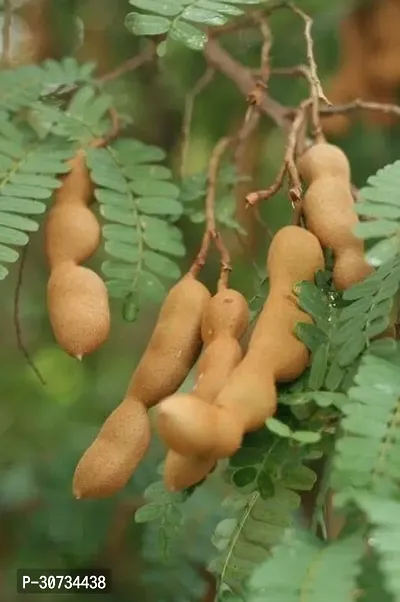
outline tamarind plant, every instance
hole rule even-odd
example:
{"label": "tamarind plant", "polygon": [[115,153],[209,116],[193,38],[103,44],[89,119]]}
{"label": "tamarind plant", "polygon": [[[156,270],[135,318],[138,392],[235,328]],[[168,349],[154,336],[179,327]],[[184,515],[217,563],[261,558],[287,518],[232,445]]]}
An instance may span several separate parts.
{"label": "tamarind plant", "polygon": [[[382,166],[357,189],[352,182],[351,162],[338,141],[327,141],[330,119],[347,118],[357,109],[399,117],[400,108],[377,97],[355,98],[361,90],[373,89],[371,74],[367,84],[355,80],[347,96],[336,88],[338,105],[321,84],[313,45],[312,20],[299,4],[256,0],[129,0],[132,10],[125,17],[125,28],[143,50],[109,75],[96,76],[96,65],[69,57],[27,65],[10,64],[6,49],[0,76],[0,280],[5,280],[35,231],[43,226],[44,253],[47,263],[47,313],[55,341],[66,354],[83,361],[107,345],[118,310],[127,323],[140,320],[148,302],[160,306],[152,334],[125,388],[126,392],[90,440],[71,477],[74,498],[111,498],[134,481],[154,439],[162,442],[164,458],[135,513],[136,524],[145,524],[142,555],[151,563],[163,559],[163,569],[183,586],[162,599],[199,600],[204,592],[204,571],[213,581],[212,599],[219,601],[334,602],[400,601],[400,352],[396,330],[400,281],[400,160]],[[185,100],[180,158],[143,138],[139,125],[120,110],[111,82],[153,62],[168,73],[168,62],[180,46],[205,58],[208,67]],[[238,200],[255,216],[263,203],[280,194],[290,218],[272,233],[258,284],[268,289],[252,298],[232,280],[235,264],[232,239],[246,239],[247,231],[237,214],[237,186],[244,182],[254,189],[256,184],[238,169],[238,157],[264,116],[281,128],[285,152],[275,182]],[[186,158],[194,101],[217,72],[230,78],[244,98],[239,128],[218,140],[202,173],[186,173],[182,166]],[[292,68],[304,78],[309,94],[294,107],[286,107],[269,92],[274,70],[292,70],[274,65],[272,15],[281,11],[302,23],[307,64]],[[244,66],[225,49],[220,38],[245,26],[261,32],[255,49],[261,56],[259,69]],[[204,232],[194,257],[184,227],[198,224]],[[219,277],[201,277],[212,262],[212,246],[219,256]],[[101,268],[84,265],[97,251],[102,258]],[[208,510],[203,495],[218,497]],[[151,570],[144,578],[146,584],[157,578]],[[262,217],[263,239],[268,236]],[[189,374],[196,367],[194,383]]]}

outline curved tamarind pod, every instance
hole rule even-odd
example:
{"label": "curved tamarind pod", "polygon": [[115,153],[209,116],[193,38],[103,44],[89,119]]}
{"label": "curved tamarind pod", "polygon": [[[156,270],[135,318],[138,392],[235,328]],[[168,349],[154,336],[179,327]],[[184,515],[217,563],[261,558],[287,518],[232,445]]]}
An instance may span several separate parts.
{"label": "curved tamarind pod", "polygon": [[73,356],[79,359],[98,348],[107,339],[110,328],[110,316],[107,290],[103,281],[96,273],[89,269],[81,266],[76,266],[72,261],[62,263],[56,266],[52,272],[47,286],[47,302],[50,320],[56,340],[60,346]]}
{"label": "curved tamarind pod", "polygon": [[324,247],[332,248],[335,258],[333,274],[333,282],[338,290],[344,290],[363,279],[374,270],[365,260],[363,241],[355,236],[353,232],[354,227],[359,221],[354,209],[354,202],[350,187],[350,173],[346,156],[339,148],[329,144],[321,143],[313,146],[302,155],[298,161],[297,165],[300,175],[310,185],[304,196],[302,207],[308,229],[316,235]]}
{"label": "curved tamarind pod", "polygon": [[108,338],[110,327],[110,317],[107,288],[97,274],[89,269],[80,267],[79,263],[90,257],[98,247],[100,240],[100,227],[95,216],[88,208],[92,195],[92,185],[86,164],[84,152],[81,148],[70,162],[71,170],[63,179],[61,187],[55,192],[55,202],[48,215],[45,226],[45,250],[51,273],[48,285],[48,305],[50,322],[57,342],[67,352],[80,359],[85,355],[94,351]]}
{"label": "curved tamarind pod", "polygon": [[101,234],[101,228],[94,214],[86,207],[77,204],[72,207],[65,203],[52,207],[47,216],[45,232],[45,251],[51,270],[60,263],[70,260],[77,264],[82,262],[89,258],[99,246]]}
{"label": "curved tamarind pod", "polygon": [[[249,325],[250,314],[247,302],[241,293],[232,289],[224,289],[212,297],[205,310],[202,321],[202,337],[205,348],[198,362],[196,383],[192,390],[192,394],[205,402],[212,403],[227,381],[234,368],[238,365],[242,358],[242,350],[238,341],[243,335]],[[164,479],[167,489],[176,491],[186,488],[204,479],[215,465],[215,458],[207,456],[183,456],[171,450],[167,453],[164,472]],[[186,396],[176,393],[175,397],[184,403]]]}
{"label": "curved tamarind pod", "polygon": [[93,192],[93,186],[86,163],[86,154],[83,149],[79,149],[75,156],[68,161],[71,168],[69,172],[62,178],[62,186],[55,191],[54,201],[56,205],[64,204],[71,205],[75,204],[80,205],[84,204],[88,205],[91,200]]}
{"label": "curved tamarind pod", "polygon": [[295,226],[286,226],[275,235],[269,250],[267,268],[270,279],[270,292],[251,337],[247,354],[236,368],[212,405],[204,403],[193,395],[187,395],[184,403],[178,402],[175,396],[167,398],[158,406],[157,421],[159,433],[166,444],[181,454],[208,454],[217,458],[229,457],[238,449],[245,433],[260,428],[268,418],[275,413],[277,400],[276,383],[290,381],[301,375],[309,362],[309,353],[306,347],[292,332],[298,321],[310,322],[311,318],[297,306],[296,298],[291,291],[296,282],[302,280],[312,281],[316,271],[324,268],[323,252],[318,240],[312,233]]}
{"label": "curved tamarind pod", "polygon": [[81,458],[75,471],[72,490],[77,498],[98,497],[109,497],[125,486],[147,451],[150,439],[150,426],[147,410],[165,396],[174,393],[183,382],[196,360],[201,349],[201,339],[200,334],[202,314],[211,295],[205,286],[193,278],[192,274],[187,274],[170,290],[161,308],[154,330],[147,347],[130,380],[125,398],[106,420],[96,438]]}

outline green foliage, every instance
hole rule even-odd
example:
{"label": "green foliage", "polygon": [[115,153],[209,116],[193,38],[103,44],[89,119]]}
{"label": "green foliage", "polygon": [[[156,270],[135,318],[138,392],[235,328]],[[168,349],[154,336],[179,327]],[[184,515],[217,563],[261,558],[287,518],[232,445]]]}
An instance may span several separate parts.
{"label": "green foliage", "polygon": [[105,149],[89,149],[87,155],[92,178],[96,186],[95,195],[100,204],[101,215],[108,223],[103,228],[103,235],[105,239],[105,249],[110,258],[102,264],[102,271],[108,279],[107,284],[111,296],[125,300],[125,315],[134,317],[141,302],[149,299],[158,302],[163,299],[166,293],[166,286],[159,277],[175,280],[180,277],[180,269],[177,262],[185,253],[185,247],[182,241],[182,233],[174,224],[182,214],[182,205],[179,199],[179,188],[171,181],[172,175],[168,168],[159,163],[165,159],[165,153],[160,148],[148,145],[133,139],[121,139]]}
{"label": "green foliage", "polygon": [[27,245],[29,241],[29,234],[39,229],[38,217],[46,210],[45,202],[50,198],[54,190],[59,187],[59,182],[56,176],[69,170],[64,160],[71,156],[71,150],[64,150],[52,140],[48,140],[44,143],[37,140],[31,131],[18,128],[14,125],[6,113],[0,113],[0,276],[0,280],[4,279],[10,270],[3,264],[13,263],[18,260],[19,251],[15,249]]}
{"label": "green foliage", "polygon": [[269,598],[277,602],[318,602],[323,600],[327,602],[353,602],[360,567],[359,564],[363,554],[365,545],[361,534],[357,534],[329,545],[324,545],[321,541],[306,534],[295,532],[290,539],[274,551],[270,560],[255,570],[249,584],[247,602],[261,602]]}
{"label": "green foliage", "polygon": [[367,258],[371,264],[377,266],[398,256],[400,251],[400,197],[399,193],[400,173],[400,160],[388,165],[366,180],[368,185],[360,190],[361,202],[356,205],[357,214],[369,219],[356,226],[355,233],[364,240],[375,240],[374,244],[367,254]]}
{"label": "green foliage", "polygon": [[348,402],[342,408],[344,416],[341,425],[342,433],[336,444],[332,482],[334,489],[354,496],[358,490],[368,491],[389,497],[397,494],[400,471],[400,378],[398,365],[382,358],[366,355],[362,360],[354,380],[356,384],[348,390]]}
{"label": "green foliage", "polygon": [[[261,4],[261,0],[129,0],[129,2],[137,10],[128,14],[125,21],[126,27],[136,36],[151,36],[165,34],[172,39],[182,43],[193,50],[202,50],[207,42],[207,34],[203,31],[202,26],[217,27],[225,24],[232,18],[242,15],[244,12],[240,6],[250,6]],[[162,54],[165,50],[165,43],[158,51]]]}
{"label": "green foliage", "polygon": [[15,112],[31,106],[42,97],[44,98],[62,92],[63,88],[92,81],[95,65],[91,63],[80,65],[73,57],[67,57],[58,62],[52,59],[45,61],[39,65],[28,65],[6,70],[0,71],[0,109]]}
{"label": "green foliage", "polygon": [[294,514],[300,504],[300,496],[295,492],[311,490],[315,481],[315,473],[304,464],[309,457],[310,449],[288,438],[283,438],[263,430],[246,437],[244,445],[229,461],[228,475],[233,488],[232,493],[225,499],[224,504],[228,517],[218,524],[215,531],[213,541],[219,553],[209,567],[218,577],[218,596],[230,592],[240,596],[244,594],[244,582],[251,574],[253,567],[262,562],[270,556],[272,548],[279,543],[287,530],[293,524]]}

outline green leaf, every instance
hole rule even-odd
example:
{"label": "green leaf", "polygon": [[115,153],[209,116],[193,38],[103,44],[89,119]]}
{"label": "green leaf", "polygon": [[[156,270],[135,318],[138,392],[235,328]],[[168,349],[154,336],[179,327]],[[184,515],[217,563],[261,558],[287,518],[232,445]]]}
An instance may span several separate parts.
{"label": "green leaf", "polygon": [[381,241],[376,244],[370,249],[366,252],[366,259],[371,266],[378,267],[386,262],[391,259],[399,253],[400,247],[400,239],[396,236]]}
{"label": "green leaf", "polygon": [[312,317],[318,320],[324,320],[325,322],[329,309],[328,303],[322,292],[312,282],[305,281],[300,283],[296,284],[295,289],[296,294],[298,295],[300,307]]}
{"label": "green leaf", "polygon": [[387,237],[392,235],[398,233],[400,226],[397,222],[382,219],[380,220],[376,220],[365,222],[360,223],[354,228],[354,232],[357,237],[364,239]]}
{"label": "green leaf", "polygon": [[363,202],[355,204],[354,208],[356,213],[359,215],[368,217],[373,218],[386,218],[392,220],[400,220],[400,206],[396,207],[397,206]]}
{"label": "green leaf", "polygon": [[36,232],[39,228],[39,224],[35,221],[25,217],[14,214],[8,213],[0,212],[0,225],[4,226],[8,226],[12,228],[29,232]]}
{"label": "green leaf", "polygon": [[182,213],[182,205],[177,201],[171,198],[153,197],[145,197],[137,199],[137,205],[140,211],[146,214],[151,215],[171,215],[175,217],[180,217]]}
{"label": "green leaf", "polygon": [[390,320],[389,316],[384,316],[371,321],[368,325],[366,330],[366,334],[368,338],[372,338],[384,332],[388,328]]}
{"label": "green leaf", "polygon": [[163,233],[161,239],[156,231],[147,229],[144,232],[144,239],[147,244],[152,250],[157,251],[163,252],[170,255],[178,257],[183,257],[185,254],[185,248],[183,244],[179,241],[174,238],[169,234]]}
{"label": "green leaf", "polygon": [[310,389],[315,390],[322,388],[325,378],[328,366],[329,350],[328,344],[324,344],[319,347],[315,353],[312,358],[312,363],[308,382]]}
{"label": "green leaf", "polygon": [[152,12],[162,16],[171,17],[177,16],[181,12],[182,8],[181,2],[177,2],[173,0],[153,0],[150,3],[149,0],[129,0],[129,4],[137,8]]}
{"label": "green leaf", "polygon": [[28,235],[23,232],[10,228],[4,226],[0,226],[0,243],[5,244],[5,245],[10,244],[18,246],[24,246],[28,244],[29,240]]}
{"label": "green leaf", "polygon": [[102,263],[101,268],[103,272],[108,278],[124,280],[131,282],[134,276],[135,266],[130,265],[132,264],[119,263],[112,261],[106,261]]}
{"label": "green leaf", "polygon": [[269,430],[280,437],[289,438],[291,437],[292,433],[291,429],[284,423],[277,419],[273,418],[269,418],[266,422],[266,425]]}
{"label": "green leaf", "polygon": [[143,506],[136,511],[135,516],[135,523],[144,523],[153,521],[159,519],[163,515],[164,511],[162,504],[151,503]]}
{"label": "green leaf", "polygon": [[2,261],[8,263],[14,263],[18,260],[19,256],[18,252],[13,249],[8,247],[4,245],[0,245],[0,261]]}
{"label": "green leaf", "polygon": [[261,453],[258,448],[245,447],[241,447],[230,459],[229,464],[232,467],[243,467],[256,465],[261,463],[263,458]]}
{"label": "green leaf", "polygon": [[361,282],[356,284],[344,291],[343,296],[344,300],[350,301],[373,295],[378,292],[382,281],[378,274],[373,274],[372,276],[368,276],[365,280]]}
{"label": "green leaf", "polygon": [[142,36],[142,35],[147,36],[159,35],[169,31],[171,23],[166,17],[141,14],[134,12],[126,14],[125,25],[129,31],[135,35]]}
{"label": "green leaf", "polygon": [[204,49],[208,39],[206,33],[189,24],[182,21],[174,21],[170,31],[170,36],[175,40],[184,44],[189,48],[196,51],[200,51]]}
{"label": "green leaf", "polygon": [[136,226],[137,222],[137,214],[133,211],[124,210],[116,207],[110,206],[100,205],[100,214],[105,218],[111,221],[117,222],[124,225],[129,226]]}
{"label": "green leaf", "polygon": [[34,215],[37,214],[43,214],[46,209],[46,205],[39,201],[29,200],[10,197],[4,197],[0,196],[0,211],[6,211],[14,213]]}
{"label": "green leaf", "polygon": [[366,335],[363,331],[359,332],[356,331],[348,342],[345,343],[340,349],[337,355],[337,361],[339,365],[343,367],[351,365],[359,356],[363,351],[366,345]]}
{"label": "green leaf", "polygon": [[165,297],[167,292],[165,287],[155,275],[147,272],[142,272],[138,278],[138,289],[142,295],[153,301],[157,302],[163,301]]}
{"label": "green leaf", "polygon": [[136,246],[121,242],[115,241],[107,241],[105,244],[105,248],[108,254],[115,258],[124,260],[128,262],[137,262],[139,258],[139,250]]}
{"label": "green leaf", "polygon": [[189,21],[203,24],[216,27],[223,25],[227,22],[227,18],[213,11],[197,8],[194,6],[188,6],[183,12],[181,16],[182,19]]}
{"label": "green leaf", "polygon": [[322,344],[323,345],[327,341],[327,337],[325,333],[319,328],[315,324],[301,323],[297,323],[295,327],[294,332],[296,335],[306,346],[312,353],[316,352]]}
{"label": "green leaf", "polygon": [[265,499],[271,498],[274,494],[274,484],[270,474],[266,470],[262,470],[259,474],[257,478],[257,486],[259,491],[262,498]]}
{"label": "green leaf", "polygon": [[132,180],[130,187],[131,189],[136,195],[146,197],[155,197],[160,198],[167,197],[175,200],[179,195],[179,188],[175,184],[162,180],[150,180]]}
{"label": "green leaf", "polygon": [[9,274],[9,270],[3,266],[1,264],[0,266],[0,280],[4,280],[7,275]]}
{"label": "green leaf", "polygon": [[292,436],[293,439],[301,443],[306,444],[310,444],[319,442],[321,439],[321,434],[317,432],[307,431],[303,431],[297,430],[299,431],[293,431]]}
{"label": "green leaf", "polygon": [[325,381],[325,388],[331,391],[336,391],[340,386],[345,374],[344,370],[338,362],[337,358],[331,363],[331,364],[328,370]]}
{"label": "green leaf", "polygon": [[118,224],[107,224],[103,226],[102,230],[104,238],[110,240],[128,243],[133,244],[137,244],[139,236],[138,230],[136,228]]}
{"label": "green leaf", "polygon": [[149,269],[152,272],[158,275],[174,280],[178,280],[181,276],[181,271],[178,265],[167,257],[155,252],[149,250],[145,250],[143,254],[143,259],[145,264]]}
{"label": "green leaf", "polygon": [[233,473],[232,478],[233,483],[236,487],[241,488],[246,487],[255,481],[257,477],[257,469],[253,467],[244,467],[246,468],[241,468]]}
{"label": "green leaf", "polygon": [[231,4],[214,0],[197,0],[196,5],[199,8],[211,10],[216,12],[220,14],[225,14],[233,16],[239,16],[244,14],[242,10],[235,6]]}

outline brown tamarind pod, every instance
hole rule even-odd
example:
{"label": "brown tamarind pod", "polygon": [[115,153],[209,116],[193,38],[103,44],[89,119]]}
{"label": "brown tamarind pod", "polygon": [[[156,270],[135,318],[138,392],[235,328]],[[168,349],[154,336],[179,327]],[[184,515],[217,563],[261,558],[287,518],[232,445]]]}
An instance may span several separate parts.
{"label": "brown tamarind pod", "polygon": [[56,340],[65,351],[79,358],[96,350],[108,338],[110,327],[110,317],[107,288],[97,274],[91,270],[78,265],[90,257],[98,247],[100,240],[100,227],[95,216],[88,208],[92,195],[92,185],[86,164],[84,152],[81,148],[70,162],[71,170],[63,179],[61,187],[55,192],[55,202],[48,215],[45,226],[45,251],[51,272],[48,284],[48,308],[50,321]]}
{"label": "brown tamarind pod", "polygon": [[309,351],[293,332],[295,326],[299,321],[310,322],[311,318],[299,308],[292,290],[296,282],[304,280],[312,281],[316,271],[324,268],[324,257],[319,241],[312,233],[296,226],[285,226],[275,236],[268,252],[267,269],[270,281],[270,292],[250,339],[248,350],[244,358],[233,371],[228,381],[217,396],[213,404],[206,404],[192,394],[187,395],[183,403],[174,396],[166,399],[158,405],[157,420],[158,430],[165,443],[180,454],[210,455],[218,458],[229,457],[239,448],[245,433],[259,428],[275,413],[277,401],[276,383],[290,381],[300,376],[309,363]]}
{"label": "brown tamarind pod", "polygon": [[95,440],[83,455],[76,468],[73,483],[74,495],[78,498],[97,498],[110,496],[125,486],[145,454],[150,440],[150,426],[147,410],[165,396],[171,395],[179,388],[197,359],[201,346],[201,319],[210,295],[206,287],[195,279],[191,274],[187,274],[170,290],[161,308],[154,330],[147,347],[130,380],[125,398],[106,420]]}
{"label": "brown tamarind pod", "polygon": [[317,236],[322,246],[332,249],[334,256],[333,282],[338,290],[344,290],[363,279],[374,270],[366,261],[364,255],[364,242],[353,233],[355,225],[359,222],[358,217],[354,210],[354,202],[350,185],[350,171],[348,161],[344,153],[339,148],[329,144],[321,143],[313,146],[309,149],[299,158],[297,165],[300,175],[309,185],[303,199],[302,208],[306,220],[307,228]]}
{"label": "brown tamarind pod", "polygon": [[56,205],[65,204],[70,205],[77,204],[79,205],[84,204],[88,205],[91,200],[93,192],[93,185],[91,180],[86,162],[86,154],[84,149],[79,149],[74,157],[68,161],[71,169],[62,179],[62,186],[55,191],[54,201]]}
{"label": "brown tamarind pod", "polygon": [[103,281],[96,273],[89,269],[81,266],[76,266],[72,261],[59,264],[52,270],[47,289],[47,302],[50,320],[55,337],[59,345],[71,355],[79,359],[97,349],[108,337],[110,326],[110,318],[107,289]]}
{"label": "brown tamarind pod", "polygon": [[[191,391],[197,398],[207,403],[213,403],[216,397],[226,383],[232,372],[242,359],[242,349],[239,342],[249,324],[250,314],[247,302],[241,293],[232,289],[224,289],[216,294],[210,301],[205,310],[202,321],[202,337],[205,348],[198,364],[196,384]],[[215,465],[215,458],[211,456],[184,456],[170,449],[166,457],[164,473],[164,479],[166,486],[169,490],[181,490],[197,483],[205,478]],[[187,396],[180,394],[176,394],[175,399],[184,403]]]}
{"label": "brown tamarind pod", "polygon": [[87,207],[77,204],[73,206],[66,204],[56,205],[49,211],[46,222],[45,235],[45,252],[51,269],[63,262],[70,260],[74,263],[78,264],[88,259],[96,250],[100,243],[101,233],[101,229],[97,219],[94,215]]}

